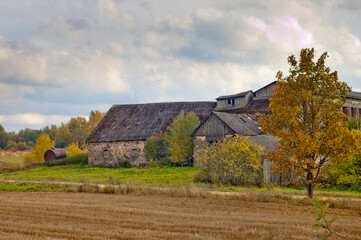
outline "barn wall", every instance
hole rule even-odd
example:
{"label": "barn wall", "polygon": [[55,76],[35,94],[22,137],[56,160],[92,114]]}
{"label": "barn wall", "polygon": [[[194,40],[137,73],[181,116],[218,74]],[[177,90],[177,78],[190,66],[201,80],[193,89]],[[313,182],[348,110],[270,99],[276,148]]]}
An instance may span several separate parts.
{"label": "barn wall", "polygon": [[213,136],[218,139],[222,139],[224,135],[233,134],[234,132],[218,118],[215,114],[211,114],[209,118],[195,131],[193,135],[196,136],[204,136],[208,137]]}
{"label": "barn wall", "polygon": [[273,93],[272,88],[275,84],[273,84],[269,86],[259,90],[255,93],[255,97],[260,98],[271,98],[273,97]]}
{"label": "barn wall", "polygon": [[112,142],[90,143],[88,145],[89,165],[98,166],[104,166],[111,167],[120,166],[124,166],[125,162],[129,163],[132,166],[138,166],[143,164],[147,164],[147,162],[143,152],[145,144],[145,141],[126,141],[122,142]]}

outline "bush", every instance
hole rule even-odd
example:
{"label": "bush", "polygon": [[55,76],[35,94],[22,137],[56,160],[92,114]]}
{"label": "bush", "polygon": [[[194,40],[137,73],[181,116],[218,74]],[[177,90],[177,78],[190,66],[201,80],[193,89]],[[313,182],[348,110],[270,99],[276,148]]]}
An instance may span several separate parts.
{"label": "bush", "polygon": [[217,183],[222,183],[234,185],[260,185],[262,182],[262,148],[252,143],[248,138],[235,136],[225,141],[215,142],[201,151],[200,158],[204,165],[203,170],[197,174],[194,180],[199,181]]}
{"label": "bush", "polygon": [[73,143],[69,145],[67,155],[68,156],[70,157],[71,156],[77,155],[82,153],[83,152],[79,149],[78,144],[79,143]]}
{"label": "bush", "polygon": [[48,167],[64,165],[87,165],[88,163],[88,155],[87,153],[84,153],[76,155],[72,156],[69,156],[65,158],[51,161],[48,161],[41,164],[44,166],[48,166]]}
{"label": "bush", "polygon": [[322,182],[328,184],[326,185],[335,186],[345,189],[361,189],[361,153],[356,153],[351,160],[336,162],[334,163],[330,162],[323,170],[325,173],[325,177],[320,181]]}

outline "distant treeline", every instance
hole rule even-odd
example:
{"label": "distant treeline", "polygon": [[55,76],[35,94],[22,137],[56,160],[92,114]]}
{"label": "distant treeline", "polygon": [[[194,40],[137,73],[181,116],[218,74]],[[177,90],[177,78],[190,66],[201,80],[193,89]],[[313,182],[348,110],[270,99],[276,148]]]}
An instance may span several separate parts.
{"label": "distant treeline", "polygon": [[95,111],[91,111],[89,117],[89,121],[84,117],[72,117],[67,123],[63,123],[59,126],[55,125],[50,125],[38,130],[28,128],[22,129],[17,133],[13,132],[6,132],[4,128],[0,124],[0,149],[14,151],[33,150],[35,143],[38,138],[42,133],[46,133],[55,143],[55,147],[62,148],[69,145],[69,144],[77,142],[80,147],[84,147],[86,139],[103,117],[104,117],[105,113],[102,113],[97,110]]}

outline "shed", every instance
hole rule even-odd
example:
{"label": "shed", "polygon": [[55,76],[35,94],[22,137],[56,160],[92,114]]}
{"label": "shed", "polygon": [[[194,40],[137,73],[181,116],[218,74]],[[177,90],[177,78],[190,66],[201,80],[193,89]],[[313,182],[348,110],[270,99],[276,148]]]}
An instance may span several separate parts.
{"label": "shed", "polygon": [[60,148],[51,148],[46,151],[44,155],[44,160],[46,161],[50,161],[58,159],[64,158],[66,157],[66,153],[64,149]]}
{"label": "shed", "polygon": [[[256,118],[251,114],[233,114],[222,112],[213,112],[205,121],[203,121],[200,125],[193,133],[194,147],[194,166],[202,166],[203,163],[199,157],[199,154],[206,145],[216,141],[229,138],[235,135],[242,136],[248,136],[253,143],[263,147],[263,153],[271,152],[275,151],[274,143],[278,141],[278,138],[262,132]],[[276,174],[272,174],[271,170],[272,162],[267,161],[263,161],[264,182],[268,184],[277,182],[280,177]]]}

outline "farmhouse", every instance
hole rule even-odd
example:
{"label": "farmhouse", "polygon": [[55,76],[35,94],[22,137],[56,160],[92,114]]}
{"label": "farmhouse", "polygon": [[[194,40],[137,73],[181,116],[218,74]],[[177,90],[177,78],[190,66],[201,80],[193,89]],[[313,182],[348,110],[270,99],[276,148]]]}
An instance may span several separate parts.
{"label": "farmhouse", "polygon": [[144,165],[147,161],[144,156],[143,150],[147,139],[160,132],[165,131],[172,122],[174,118],[182,112],[187,113],[193,111],[203,121],[212,111],[216,107],[216,102],[174,102],[170,103],[159,103],[145,104],[123,105],[115,105],[110,109],[102,120],[90,135],[87,140],[88,145],[89,161],[89,165],[117,166],[121,166],[125,163],[135,166]]}

